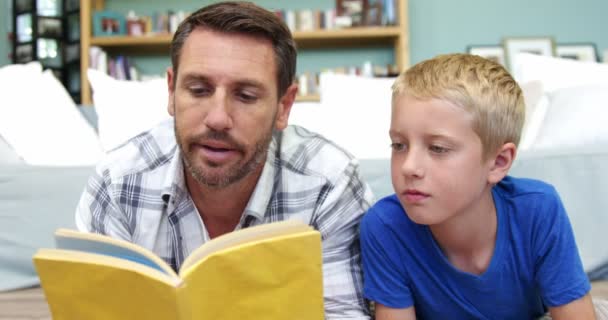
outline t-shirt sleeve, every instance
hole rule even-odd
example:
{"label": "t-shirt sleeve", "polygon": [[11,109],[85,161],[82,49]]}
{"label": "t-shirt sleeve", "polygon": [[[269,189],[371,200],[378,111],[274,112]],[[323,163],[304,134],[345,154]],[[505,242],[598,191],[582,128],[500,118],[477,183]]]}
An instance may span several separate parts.
{"label": "t-shirt sleeve", "polygon": [[409,286],[409,278],[398,262],[399,251],[398,249],[399,243],[393,233],[380,218],[376,207],[372,207],[364,217],[362,221],[360,232],[364,278],[364,293],[366,298],[392,308],[407,308],[414,304],[413,298]]}
{"label": "t-shirt sleeve", "polygon": [[583,268],[576,244],[572,228],[565,209],[557,192],[553,188],[553,193],[548,193],[538,207],[542,214],[538,215],[534,222],[534,230],[532,240],[535,256],[535,277],[541,291],[541,295],[545,304],[550,307],[563,305],[583,297],[590,289],[590,284]]}

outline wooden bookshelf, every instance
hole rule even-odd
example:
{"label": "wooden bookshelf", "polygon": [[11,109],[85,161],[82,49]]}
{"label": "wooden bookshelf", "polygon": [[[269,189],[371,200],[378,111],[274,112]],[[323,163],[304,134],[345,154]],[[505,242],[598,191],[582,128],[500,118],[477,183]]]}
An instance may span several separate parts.
{"label": "wooden bookshelf", "polygon": [[[299,49],[324,48],[347,48],[389,45],[393,47],[397,67],[402,70],[408,67],[409,61],[408,0],[398,0],[399,26],[375,27],[358,27],[343,29],[339,29],[308,31],[294,31],[293,35]],[[92,10],[98,10],[103,8],[104,0],[81,0],[81,82],[83,104],[92,104],[91,93],[86,72],[90,62],[88,55],[90,46],[98,46],[112,51],[129,53],[156,52],[169,54],[169,48],[173,35],[167,34],[136,36],[115,36],[93,37],[91,24],[92,16]],[[319,101],[319,95],[309,95],[302,97],[298,97],[298,101]]]}
{"label": "wooden bookshelf", "polygon": [[171,43],[172,35],[166,34],[156,35],[132,36],[114,36],[96,37],[92,37],[90,43],[92,45],[103,47],[129,47],[152,46],[167,46]]}
{"label": "wooden bookshelf", "polygon": [[316,102],[320,101],[320,95],[318,94],[309,94],[307,95],[300,95],[296,97],[296,101],[301,102]]}

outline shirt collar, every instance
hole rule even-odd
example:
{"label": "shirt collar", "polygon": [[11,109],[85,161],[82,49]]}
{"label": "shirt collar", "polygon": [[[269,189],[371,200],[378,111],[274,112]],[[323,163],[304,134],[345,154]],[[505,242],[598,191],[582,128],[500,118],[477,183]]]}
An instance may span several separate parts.
{"label": "shirt collar", "polygon": [[[187,190],[185,182],[183,163],[181,157],[181,151],[179,147],[176,147],[163,182],[161,190],[162,190],[161,195],[162,199],[168,207],[174,207],[183,194]],[[173,212],[172,208],[169,212]]]}
{"label": "shirt collar", "polygon": [[269,146],[265,163],[261,174],[258,180],[255,188],[245,209],[243,216],[253,216],[259,220],[262,221],[266,213],[275,185],[275,177],[277,172],[276,161],[277,140],[273,138]]}

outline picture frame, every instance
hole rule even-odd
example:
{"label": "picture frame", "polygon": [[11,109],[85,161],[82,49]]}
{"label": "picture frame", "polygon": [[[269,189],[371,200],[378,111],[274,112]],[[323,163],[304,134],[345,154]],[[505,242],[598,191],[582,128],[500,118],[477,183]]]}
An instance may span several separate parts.
{"label": "picture frame", "polygon": [[67,12],[72,12],[78,10],[80,7],[80,1],[78,0],[67,0],[63,3],[65,3],[65,8],[63,9]]}
{"label": "picture frame", "polygon": [[46,0],[42,1],[40,0],[36,0],[36,13],[38,16],[53,17],[60,17],[62,14],[62,0]]}
{"label": "picture frame", "polygon": [[38,38],[36,41],[37,60],[40,61],[43,67],[58,68],[63,67],[63,49],[61,41],[57,39]]}
{"label": "picture frame", "polygon": [[599,57],[596,45],[593,43],[587,42],[589,43],[564,43],[556,45],[556,56],[565,59],[570,59],[579,61],[592,62],[599,62]]}
{"label": "picture frame", "polygon": [[506,66],[505,62],[504,49],[502,45],[469,45],[466,49],[467,54],[477,55],[487,59],[498,63],[504,66]]}
{"label": "picture frame", "polygon": [[503,39],[503,45],[505,56],[505,62],[508,70],[512,72],[517,64],[517,53],[529,53],[547,56],[555,56],[555,42],[553,38],[548,36],[543,37],[507,37]]}
{"label": "picture frame", "polygon": [[367,0],[336,0],[336,16],[341,17],[349,17],[351,21],[351,26],[361,26],[365,23],[364,10],[367,6]]}
{"label": "picture frame", "polygon": [[18,45],[15,50],[16,60],[17,63],[26,63],[34,60],[33,51],[33,46],[30,42],[30,44]]}
{"label": "picture frame", "polygon": [[116,12],[106,10],[94,11],[93,16],[93,36],[109,36],[126,35],[126,21],[125,16],[121,14]]}
{"label": "picture frame", "polygon": [[80,38],[80,15],[78,14],[71,14],[66,18],[67,24],[67,36],[69,41],[78,41]]}
{"label": "picture frame", "polygon": [[15,3],[15,9],[17,13],[25,12],[30,11],[33,9],[34,0],[17,0]]}
{"label": "picture frame", "polygon": [[71,44],[67,44],[65,47],[64,58],[65,56],[65,63],[71,63],[79,60],[80,58],[80,43],[75,43]]}
{"label": "picture frame", "polygon": [[40,17],[38,20],[38,32],[41,37],[59,38],[62,37],[63,31],[62,21],[60,18],[44,17]]}
{"label": "picture frame", "polygon": [[33,19],[31,13],[26,13],[20,14],[16,17],[16,38],[18,43],[22,43],[29,42],[33,39],[33,25],[32,23]]}

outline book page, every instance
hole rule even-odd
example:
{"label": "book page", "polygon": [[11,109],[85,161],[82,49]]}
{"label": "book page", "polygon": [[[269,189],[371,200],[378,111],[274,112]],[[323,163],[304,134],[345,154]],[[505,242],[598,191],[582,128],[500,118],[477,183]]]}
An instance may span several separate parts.
{"label": "book page", "polygon": [[183,288],[191,303],[192,319],[223,319],[256,320],[261,319],[278,320],[293,319],[322,320],[324,311],[323,294],[321,234],[310,227],[309,230],[251,241],[209,254],[188,268],[180,270],[180,274],[184,282]]}
{"label": "book page", "polygon": [[178,278],[176,272],[166,263],[152,252],[144,248],[129,242],[98,234],[87,233],[66,229],[58,229],[55,233],[55,237],[56,245],[58,249],[74,250],[110,256],[135,262],[158,270],[174,278]]}
{"label": "book page", "polygon": [[205,257],[211,254],[224,249],[250,242],[308,230],[312,230],[312,227],[299,220],[292,219],[283,221],[264,224],[234,231],[223,235],[209,241],[193,251],[184,261],[180,269],[180,275],[187,269]]}
{"label": "book page", "polygon": [[129,319],[161,320],[174,319],[191,319],[182,317],[183,311],[180,305],[180,290],[183,286],[181,279],[168,276],[163,272],[135,262],[109,256],[69,250],[53,249],[40,249],[34,256],[34,264],[51,311],[53,319],[110,319],[114,320]]}

